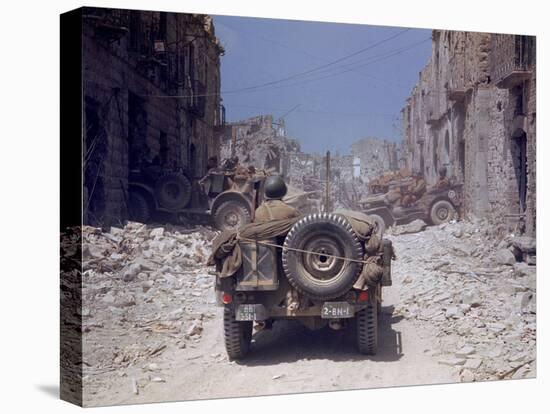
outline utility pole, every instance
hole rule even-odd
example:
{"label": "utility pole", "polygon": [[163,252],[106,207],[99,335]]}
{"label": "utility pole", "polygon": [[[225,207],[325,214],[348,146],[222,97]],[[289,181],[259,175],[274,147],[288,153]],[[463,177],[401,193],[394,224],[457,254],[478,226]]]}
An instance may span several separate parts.
{"label": "utility pole", "polygon": [[231,128],[231,157],[234,157],[236,154],[236,129],[234,125],[232,125]]}
{"label": "utility pole", "polygon": [[326,179],[325,188],[326,192],[325,197],[325,212],[329,212],[330,210],[330,151],[327,151],[326,156]]}

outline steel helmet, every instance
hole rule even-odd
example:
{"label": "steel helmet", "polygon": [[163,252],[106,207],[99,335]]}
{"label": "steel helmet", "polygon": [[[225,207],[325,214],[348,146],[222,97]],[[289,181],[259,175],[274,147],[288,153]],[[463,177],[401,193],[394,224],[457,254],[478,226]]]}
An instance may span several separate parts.
{"label": "steel helmet", "polygon": [[282,199],[287,192],[287,187],[282,177],[280,176],[270,176],[266,178],[264,186],[265,197],[268,199]]}

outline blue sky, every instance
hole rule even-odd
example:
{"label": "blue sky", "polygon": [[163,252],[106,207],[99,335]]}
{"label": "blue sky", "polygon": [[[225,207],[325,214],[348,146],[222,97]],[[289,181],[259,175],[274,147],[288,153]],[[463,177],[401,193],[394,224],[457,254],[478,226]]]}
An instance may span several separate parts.
{"label": "blue sky", "polygon": [[400,111],[418,78],[418,73],[426,65],[431,53],[431,30],[360,25],[221,16],[214,16],[216,32],[225,48],[225,54],[222,58],[222,96],[228,122],[263,114],[273,114],[275,118],[284,116],[289,136],[299,139],[303,150],[309,152],[339,151],[347,154],[352,143],[361,138],[371,136],[400,141]]}

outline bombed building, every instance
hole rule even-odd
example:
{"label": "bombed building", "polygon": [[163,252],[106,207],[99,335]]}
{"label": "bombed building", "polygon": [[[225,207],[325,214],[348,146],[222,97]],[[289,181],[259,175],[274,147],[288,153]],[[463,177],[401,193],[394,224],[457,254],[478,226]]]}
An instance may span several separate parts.
{"label": "bombed building", "polygon": [[220,153],[221,159],[238,156],[240,164],[279,173],[285,176],[289,175],[290,165],[290,154],[300,152],[300,147],[298,141],[287,136],[284,119],[274,120],[272,115],[260,115],[251,118],[226,124],[224,130]]}
{"label": "bombed building", "polygon": [[367,182],[376,177],[381,175],[384,171],[393,171],[398,169],[398,148],[397,143],[382,139],[371,137],[358,140],[351,145],[351,154],[353,159],[355,175],[361,177],[362,181]]}
{"label": "bombed building", "polygon": [[460,32],[435,30],[432,37],[432,56],[420,74],[419,79],[402,111],[404,138],[402,155],[408,168],[422,172],[428,184],[434,184],[440,167],[446,167],[449,176],[464,184],[464,214],[490,219],[505,228],[534,236],[536,223],[536,155],[536,97],[535,93],[536,77],[535,38],[528,36]]}
{"label": "bombed building", "polygon": [[204,175],[208,158],[217,154],[219,135],[222,131],[224,112],[220,104],[220,56],[224,51],[215,35],[212,19],[205,15],[90,8],[82,8],[83,48],[83,84],[84,217],[86,223],[106,226],[119,223],[128,217],[129,183],[130,172],[138,170],[145,164],[155,165],[160,171],[183,171],[191,180]]}

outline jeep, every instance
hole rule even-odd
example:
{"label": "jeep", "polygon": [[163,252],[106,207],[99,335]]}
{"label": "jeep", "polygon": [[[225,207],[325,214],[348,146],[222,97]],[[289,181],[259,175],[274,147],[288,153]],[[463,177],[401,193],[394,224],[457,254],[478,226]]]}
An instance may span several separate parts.
{"label": "jeep", "polygon": [[354,287],[363,275],[364,260],[370,256],[366,254],[367,244],[365,238],[358,235],[345,215],[332,213],[316,213],[303,216],[294,223],[288,232],[266,240],[254,240],[237,237],[243,263],[236,273],[229,277],[220,277],[220,268],[219,262],[215,286],[218,305],[223,307],[223,327],[226,350],[230,359],[242,359],[249,352],[254,322],[259,329],[271,327],[274,322],[295,319],[310,329],[318,329],[327,325],[335,330],[355,323],[357,330],[356,342],[359,352],[370,355],[376,354],[378,341],[377,321],[381,303],[382,287],[391,285],[391,261],[394,253],[391,241],[382,239],[377,246],[375,261],[380,270],[379,277],[376,281],[360,288]]}

